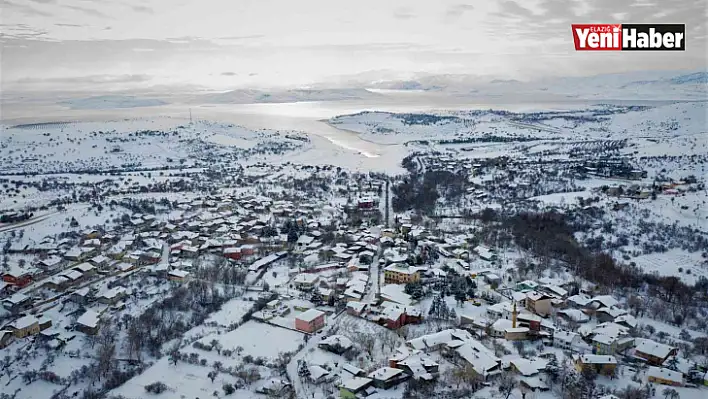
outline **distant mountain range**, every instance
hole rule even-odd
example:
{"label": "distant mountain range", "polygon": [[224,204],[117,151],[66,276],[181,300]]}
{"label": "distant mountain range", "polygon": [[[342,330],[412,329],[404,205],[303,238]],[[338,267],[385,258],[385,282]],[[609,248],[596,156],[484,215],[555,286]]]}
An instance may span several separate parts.
{"label": "distant mountain range", "polygon": [[163,105],[174,102],[192,104],[234,104],[318,102],[352,100],[377,100],[388,95],[387,91],[431,92],[439,96],[450,96],[462,101],[489,98],[512,98],[530,101],[550,100],[561,101],[565,99],[582,100],[708,100],[708,72],[648,71],[581,77],[559,77],[530,82],[523,82],[516,80],[492,80],[470,75],[430,75],[416,79],[379,81],[368,84],[349,82],[354,87],[334,88],[321,87],[313,88],[261,90],[255,89],[239,89],[222,92],[190,94],[186,91],[175,95],[167,91],[162,95],[151,93],[143,97],[136,93],[119,94],[60,100],[58,104],[74,109],[104,109],[149,107]]}
{"label": "distant mountain range", "polygon": [[485,80],[479,77],[464,75],[452,75],[426,76],[416,80],[377,82],[373,84],[373,88],[443,92],[457,95],[490,96],[509,94],[527,95],[540,92],[576,98],[592,99],[596,98],[639,99],[708,99],[708,72],[700,71],[687,73],[678,71],[645,71],[581,77],[564,77],[550,78],[529,82],[523,82],[516,80]]}
{"label": "distant mountain range", "polygon": [[380,97],[381,95],[362,88],[335,88],[331,89],[295,89],[280,91],[267,91],[245,89],[241,90],[236,90],[220,93],[214,93],[206,94],[194,97],[192,101],[208,104],[237,104],[260,103],[283,103],[313,101],[325,101],[356,100]]}
{"label": "distant mountain range", "polygon": [[103,96],[97,96],[60,101],[59,104],[69,108],[78,110],[101,109],[134,108],[148,107],[165,105],[168,103],[159,99],[143,98],[135,96],[117,95],[105,95]]}

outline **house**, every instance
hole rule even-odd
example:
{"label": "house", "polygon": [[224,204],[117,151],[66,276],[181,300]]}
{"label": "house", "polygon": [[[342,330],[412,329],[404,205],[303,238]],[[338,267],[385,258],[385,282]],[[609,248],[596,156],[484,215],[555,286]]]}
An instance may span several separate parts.
{"label": "house", "polygon": [[242,254],[241,253],[241,249],[237,247],[231,247],[229,248],[224,248],[223,253],[225,257],[230,259],[237,260],[241,259]]}
{"label": "house", "polygon": [[3,281],[11,285],[14,285],[21,288],[26,286],[30,284],[32,280],[32,275],[31,271],[23,269],[19,267],[13,267],[4,273],[2,277]]}
{"label": "house", "polygon": [[372,383],[376,388],[383,389],[388,389],[405,381],[410,377],[407,373],[405,373],[400,369],[388,367],[382,367],[370,373],[368,376],[372,381]]}
{"label": "house", "polygon": [[583,345],[580,335],[574,332],[562,331],[556,331],[553,336],[553,346],[567,350],[576,350]]}
{"label": "house", "polygon": [[105,267],[111,259],[104,255],[99,255],[90,259],[89,262],[95,266],[96,267]]}
{"label": "house", "polygon": [[189,272],[181,270],[172,270],[168,272],[168,280],[171,281],[181,283],[187,281],[190,274]]}
{"label": "house", "polygon": [[478,246],[474,248],[474,252],[483,260],[488,261],[492,261],[496,259],[496,255],[491,251],[491,249],[485,246],[481,245]]}
{"label": "house", "polygon": [[488,378],[500,373],[502,368],[501,359],[497,358],[492,351],[487,348],[480,342],[473,339],[468,339],[454,349],[454,353],[460,358],[467,362],[476,375],[480,378],[485,380]]}
{"label": "house", "polygon": [[295,328],[300,331],[308,333],[313,333],[319,330],[324,327],[325,323],[325,313],[321,311],[314,309],[310,309],[296,316],[295,323]]}
{"label": "house", "polygon": [[590,297],[584,294],[579,294],[568,297],[566,300],[566,303],[569,307],[577,309],[585,309],[589,307],[592,300]]}
{"label": "house", "polygon": [[647,375],[647,381],[650,382],[664,385],[679,386],[683,386],[683,374],[678,371],[674,371],[669,369],[652,366],[648,368],[646,375]]}
{"label": "house", "polygon": [[538,374],[542,371],[544,371],[549,361],[539,358],[532,360],[521,358],[516,358],[514,359],[510,359],[509,363],[513,370],[525,377],[530,377]]}
{"label": "house", "polygon": [[263,383],[260,387],[255,389],[255,392],[260,394],[267,395],[270,397],[284,397],[286,390],[288,390],[291,385],[290,383],[284,380],[278,379],[269,379]]}
{"label": "house", "polygon": [[36,317],[31,315],[28,315],[16,320],[8,325],[8,329],[13,331],[14,337],[20,339],[32,335],[38,334],[40,331],[39,321]]}
{"label": "house", "polygon": [[484,279],[486,283],[493,287],[497,286],[501,284],[502,280],[500,276],[494,273],[485,273],[484,275]]}
{"label": "house", "polygon": [[624,314],[615,318],[614,323],[625,327],[631,330],[632,330],[637,327],[638,323],[637,319],[633,316],[629,314]]}
{"label": "house", "polygon": [[266,267],[287,255],[288,252],[282,251],[274,254],[271,254],[252,263],[249,267],[249,271],[254,272],[259,272],[261,269]]}
{"label": "house", "polygon": [[359,393],[363,392],[372,385],[373,381],[372,379],[363,377],[356,376],[352,378],[344,381],[343,381],[339,388],[340,388],[340,397],[343,399],[357,399]]}
{"label": "house", "polygon": [[96,248],[92,247],[73,247],[63,255],[67,260],[74,261],[82,261],[87,258],[93,256],[96,252]]}
{"label": "house", "polygon": [[366,375],[365,371],[359,368],[348,363],[346,363],[342,365],[342,371],[346,372],[352,377],[362,377]]}
{"label": "house", "polygon": [[95,266],[89,263],[84,262],[86,263],[81,263],[73,267],[72,270],[78,271],[82,274],[82,278],[84,276],[88,276],[95,275],[97,271]]}
{"label": "house", "polygon": [[319,276],[316,274],[304,273],[300,273],[295,277],[294,282],[295,287],[300,290],[307,291],[311,291],[316,285],[319,281]]}
{"label": "house", "polygon": [[83,273],[75,269],[71,269],[63,272],[55,277],[59,277],[63,280],[57,280],[57,288],[75,284],[81,281],[84,277]]}
{"label": "house", "polygon": [[115,304],[127,296],[126,288],[121,287],[114,287],[104,292],[97,297],[98,302],[104,304],[108,304],[112,305]]}
{"label": "house", "polygon": [[529,332],[529,328],[525,327],[518,327],[514,328],[513,327],[509,328],[506,328],[504,332],[504,338],[510,341],[527,340]]}
{"label": "house", "polygon": [[15,336],[12,330],[0,330],[0,349],[2,349],[6,347],[11,344],[14,340]]}
{"label": "house", "polygon": [[29,297],[23,294],[18,292],[11,296],[2,300],[3,307],[12,313],[17,313],[32,306],[33,300]]}
{"label": "house", "polygon": [[419,323],[422,319],[422,315],[420,309],[416,308],[402,306],[394,303],[386,303],[381,311],[380,322],[384,323],[388,329],[397,329],[408,324]]}
{"label": "house", "polygon": [[534,281],[530,280],[526,280],[516,284],[514,288],[515,291],[526,293],[531,291],[535,291],[539,286],[539,284]]}
{"label": "house", "polygon": [[597,309],[595,313],[596,317],[600,323],[607,322],[613,322],[618,317],[626,315],[628,311],[614,307],[603,307],[598,309]]}
{"label": "house", "polygon": [[100,318],[99,314],[94,311],[89,309],[81,316],[76,320],[76,329],[88,335],[96,335],[100,327]]}
{"label": "house", "polygon": [[38,263],[40,267],[46,270],[55,270],[59,268],[63,265],[64,261],[61,257],[54,255],[52,255],[42,260]]}
{"label": "house", "polygon": [[568,291],[561,287],[553,284],[547,284],[540,287],[540,290],[557,297],[560,299],[564,299],[568,296]]}
{"label": "house", "polygon": [[564,309],[557,311],[557,315],[563,319],[569,322],[576,323],[585,323],[589,321],[590,317],[579,309],[570,308],[568,309]]}
{"label": "house", "polygon": [[346,352],[353,347],[353,343],[350,339],[345,336],[341,335],[333,335],[324,339],[318,343],[318,347],[324,350],[340,355]]}
{"label": "house", "polygon": [[535,392],[538,391],[547,391],[551,389],[541,378],[537,377],[526,377],[521,379],[520,382],[522,392],[527,391]]}
{"label": "house", "polygon": [[635,348],[635,356],[644,360],[649,364],[655,366],[662,366],[668,357],[677,355],[678,350],[676,348],[647,339],[640,339]]}
{"label": "house", "polygon": [[384,284],[404,284],[416,282],[420,281],[420,274],[417,268],[408,266],[400,266],[396,264],[392,264],[384,268]]}
{"label": "house", "polygon": [[329,372],[321,366],[317,365],[308,365],[309,377],[310,382],[315,384],[319,384],[326,381],[327,377],[329,376]]}
{"label": "house", "polygon": [[408,356],[402,359],[398,359],[389,363],[395,363],[394,367],[402,370],[417,380],[424,380],[429,381],[439,374],[439,364],[431,359],[429,356],[418,354],[412,356]]}
{"label": "house", "polygon": [[593,353],[601,355],[612,355],[625,350],[632,346],[634,342],[634,338],[626,336],[622,336],[603,334],[597,334],[593,336],[591,343],[593,346]]}
{"label": "house", "polygon": [[89,287],[85,287],[74,291],[68,296],[70,301],[80,305],[84,305],[88,304],[91,298],[91,291]]}
{"label": "house", "polygon": [[296,250],[300,251],[304,251],[308,246],[314,242],[315,238],[311,236],[302,234],[296,242]]}
{"label": "house", "polygon": [[596,355],[585,354],[574,356],[574,361],[575,367],[578,372],[582,372],[583,369],[590,368],[594,369],[599,374],[609,376],[614,376],[617,365],[617,361],[614,356],[606,355]]}
{"label": "house", "polygon": [[551,300],[553,299],[550,295],[540,292],[536,291],[532,291],[527,293],[525,303],[528,310],[540,316],[545,317],[550,316],[552,307]]}
{"label": "house", "polygon": [[588,303],[588,307],[592,309],[599,309],[603,307],[609,308],[614,307],[620,303],[614,298],[610,295],[603,295],[597,296],[592,298]]}
{"label": "house", "polygon": [[367,303],[355,301],[349,301],[346,306],[346,310],[347,314],[354,316],[361,316],[362,314],[366,309],[368,305]]}

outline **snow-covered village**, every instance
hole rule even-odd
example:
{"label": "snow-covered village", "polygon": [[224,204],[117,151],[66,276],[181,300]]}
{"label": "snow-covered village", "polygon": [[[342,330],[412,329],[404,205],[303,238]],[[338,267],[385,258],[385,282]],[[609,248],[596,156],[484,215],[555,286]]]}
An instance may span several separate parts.
{"label": "snow-covered village", "polygon": [[104,122],[31,123],[3,126],[1,173],[0,387],[2,399],[137,398],[503,398],[699,399],[708,396],[708,253],[705,172],[707,149],[705,102],[680,102],[653,106],[598,105],[576,110],[527,112],[464,110],[434,113],[368,112],[334,116],[321,125],[366,138],[376,155],[338,145],[325,136],[294,130],[260,129],[199,119],[138,117]]}
{"label": "snow-covered village", "polygon": [[0,399],[708,399],[708,1],[667,0],[385,0],[0,0]]}

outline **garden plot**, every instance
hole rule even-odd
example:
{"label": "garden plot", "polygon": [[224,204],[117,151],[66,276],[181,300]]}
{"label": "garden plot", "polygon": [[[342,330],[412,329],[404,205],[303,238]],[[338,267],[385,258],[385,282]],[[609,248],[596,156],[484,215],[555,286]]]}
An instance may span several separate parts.
{"label": "garden plot", "polygon": [[[121,395],[129,399],[140,399],[156,395],[146,393],[145,386],[159,381],[165,383],[169,389],[161,396],[168,398],[203,398],[212,397],[214,392],[224,395],[222,388],[224,384],[237,384],[237,378],[225,373],[218,373],[213,382],[207,376],[212,369],[211,365],[206,367],[178,361],[177,365],[170,362],[167,357],[164,357],[140,375],[133,378],[120,387],[111,392],[111,395]],[[250,399],[257,396],[251,389],[241,389],[228,396],[233,399]],[[267,377],[265,368],[260,376]]]}
{"label": "garden plot", "polygon": [[289,352],[297,350],[299,344],[303,342],[303,334],[298,332],[279,327],[253,321],[249,321],[233,331],[220,335],[210,335],[199,341],[207,346],[214,339],[218,340],[221,345],[224,349],[234,349],[240,346],[243,350],[242,355],[244,356],[249,355],[253,357],[264,357],[269,359],[277,357],[280,352]]}
{"label": "garden plot", "polygon": [[639,267],[647,273],[655,272],[662,276],[675,276],[689,284],[694,284],[702,276],[708,276],[708,265],[699,252],[691,253],[678,249],[673,249],[663,253],[657,253],[639,256],[631,259]]}
{"label": "garden plot", "polygon": [[253,307],[253,303],[242,299],[233,299],[222,306],[221,310],[212,314],[205,322],[205,324],[213,323],[217,323],[219,326],[224,327],[228,326],[234,323],[239,323],[244,315]]}

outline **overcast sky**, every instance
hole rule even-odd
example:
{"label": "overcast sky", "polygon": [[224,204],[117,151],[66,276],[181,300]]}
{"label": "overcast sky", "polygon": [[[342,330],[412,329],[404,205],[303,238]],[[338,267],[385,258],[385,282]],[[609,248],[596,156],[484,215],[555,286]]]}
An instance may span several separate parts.
{"label": "overcast sky", "polygon": [[[418,73],[482,75],[497,78],[525,80],[555,75],[581,75],[649,69],[705,69],[707,53],[706,28],[708,13],[706,0],[525,0],[521,1],[403,0],[0,0],[2,90],[88,88],[102,90],[176,84],[228,89],[239,87],[301,86],[320,83],[412,78]],[[595,22],[658,23],[686,23],[688,51],[681,53],[575,53],[569,24]]]}

